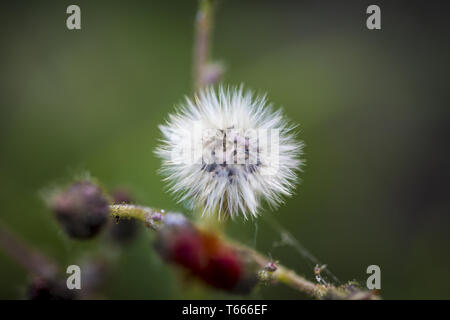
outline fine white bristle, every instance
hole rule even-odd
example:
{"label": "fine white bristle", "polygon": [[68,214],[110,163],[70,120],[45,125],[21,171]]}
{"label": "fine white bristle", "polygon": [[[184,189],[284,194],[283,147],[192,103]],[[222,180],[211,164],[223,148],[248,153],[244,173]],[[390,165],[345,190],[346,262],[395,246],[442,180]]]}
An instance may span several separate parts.
{"label": "fine white bristle", "polygon": [[159,127],[164,137],[155,153],[162,159],[161,172],[169,186],[169,190],[177,195],[179,201],[187,203],[189,207],[202,210],[203,214],[217,214],[219,218],[226,216],[234,217],[241,214],[246,218],[250,216],[256,217],[263,199],[273,207],[277,207],[283,200],[283,196],[290,196],[298,180],[296,171],[301,167],[302,142],[295,139],[294,129],[283,116],[281,110],[274,111],[264,96],[256,96],[242,88],[221,88],[208,88],[198,93],[193,100],[187,98],[184,104],[174,114],[170,114],[166,124]]}

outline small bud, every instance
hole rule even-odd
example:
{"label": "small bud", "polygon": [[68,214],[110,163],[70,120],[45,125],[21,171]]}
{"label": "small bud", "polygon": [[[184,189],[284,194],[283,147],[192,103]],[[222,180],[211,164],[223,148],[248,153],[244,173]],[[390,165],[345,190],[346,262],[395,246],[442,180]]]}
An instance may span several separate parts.
{"label": "small bud", "polygon": [[277,266],[276,266],[275,262],[268,262],[266,266],[265,265],[265,270],[271,272],[275,272],[277,270]]}
{"label": "small bud", "polygon": [[193,225],[181,215],[168,213],[164,219],[165,223],[159,232],[156,240],[155,247],[158,252],[165,260],[185,269],[192,275],[196,277],[212,287],[235,293],[248,294],[256,283],[256,278],[247,266],[244,258],[232,247],[227,244],[218,236],[207,231],[199,229]]}
{"label": "small bud", "polygon": [[156,213],[152,214],[152,219],[155,221],[161,221],[163,217],[164,216],[160,213],[158,212],[154,212]]}
{"label": "small bud", "polygon": [[72,300],[76,298],[76,294],[75,291],[69,290],[66,285],[65,281],[60,279],[50,278],[37,277],[33,279],[28,288],[27,295],[30,300]]}
{"label": "small bud", "polygon": [[[163,219],[164,220],[166,224],[178,223],[182,223],[185,219],[181,214],[171,213],[170,213],[166,216],[162,215],[166,212],[163,210],[159,211],[161,212],[152,212],[146,215],[145,221],[145,225],[150,228],[154,230],[158,230],[162,227],[163,223]],[[181,215],[181,220],[180,222],[179,215]]]}
{"label": "small bud", "polygon": [[101,189],[96,185],[88,181],[80,181],[72,184],[65,190],[55,195],[51,202],[51,208],[55,213],[57,221],[69,236],[80,239],[86,239],[95,236],[103,227],[106,223],[109,210],[108,202]]}

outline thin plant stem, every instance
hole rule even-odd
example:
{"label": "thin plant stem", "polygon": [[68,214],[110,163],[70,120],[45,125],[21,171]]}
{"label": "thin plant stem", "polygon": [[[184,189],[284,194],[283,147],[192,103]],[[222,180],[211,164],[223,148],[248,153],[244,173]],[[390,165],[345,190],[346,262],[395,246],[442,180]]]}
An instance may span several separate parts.
{"label": "thin plant stem", "polygon": [[37,250],[28,246],[26,243],[11,231],[7,227],[0,225],[0,247],[11,257],[29,272],[37,276],[48,277],[55,275],[58,269],[56,264],[48,257],[41,253]]}
{"label": "thin plant stem", "polygon": [[195,24],[195,34],[193,60],[194,86],[196,91],[200,90],[206,86],[206,79],[205,74],[207,67],[210,51],[210,46],[212,26],[213,22],[214,0],[199,0],[199,7],[197,13]]}
{"label": "thin plant stem", "polygon": [[[343,299],[369,299],[371,300],[380,298],[372,292],[344,286],[337,287],[330,284],[325,285],[312,282],[300,275],[282,265],[278,264],[276,271],[271,274],[271,280],[282,283],[296,290],[318,299],[324,298]],[[159,216],[162,211],[165,215],[164,211],[141,206],[129,205],[111,205],[110,210],[111,216],[117,219],[123,218],[128,219],[133,218],[144,222],[146,226],[151,228],[157,231],[163,224],[163,216]],[[271,260],[267,257],[261,254],[254,249],[236,242],[226,241],[235,249],[245,254],[257,265],[263,270]]]}

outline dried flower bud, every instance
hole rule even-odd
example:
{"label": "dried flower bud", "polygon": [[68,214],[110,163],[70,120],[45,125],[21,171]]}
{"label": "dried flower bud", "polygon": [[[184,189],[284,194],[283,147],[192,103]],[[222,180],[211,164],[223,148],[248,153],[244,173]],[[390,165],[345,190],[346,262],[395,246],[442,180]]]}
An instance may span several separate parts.
{"label": "dried flower bud", "polygon": [[61,279],[51,278],[35,277],[32,281],[28,288],[27,296],[31,300],[72,300],[76,298],[76,292],[68,289],[65,282]]}
{"label": "dried flower bud", "polygon": [[[170,262],[185,269],[192,275],[198,278],[212,287],[232,292],[245,294],[249,293],[255,284],[257,279],[247,266],[242,255],[216,235],[206,231],[199,229],[186,220],[174,215],[174,219],[171,218],[171,214],[165,215],[165,226],[159,231],[155,247],[159,253],[165,260]],[[173,220],[177,223],[169,223]]]}
{"label": "dried flower bud", "polygon": [[109,210],[108,202],[101,189],[96,185],[88,181],[80,181],[72,184],[67,189],[53,197],[51,202],[51,206],[56,215],[56,219],[69,236],[80,239],[86,239],[95,236],[102,228],[106,223]]}

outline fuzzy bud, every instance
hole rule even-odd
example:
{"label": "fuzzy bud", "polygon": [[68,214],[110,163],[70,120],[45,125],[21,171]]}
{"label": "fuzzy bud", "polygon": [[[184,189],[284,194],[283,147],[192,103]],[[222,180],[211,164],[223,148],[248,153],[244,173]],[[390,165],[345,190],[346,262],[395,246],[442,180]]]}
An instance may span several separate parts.
{"label": "fuzzy bud", "polygon": [[165,225],[160,231],[156,240],[155,247],[158,252],[165,260],[185,269],[192,275],[209,285],[216,288],[235,293],[246,294],[250,292],[257,280],[246,263],[244,257],[215,234],[199,229],[186,220],[174,215],[173,220],[170,213],[165,216]]}
{"label": "fuzzy bud", "polygon": [[80,181],[72,184],[65,190],[57,194],[52,198],[51,207],[55,213],[56,219],[68,235],[74,238],[81,239],[86,239],[95,236],[103,227],[107,223],[107,219],[109,210],[108,201],[100,188],[96,185],[88,181]]}

